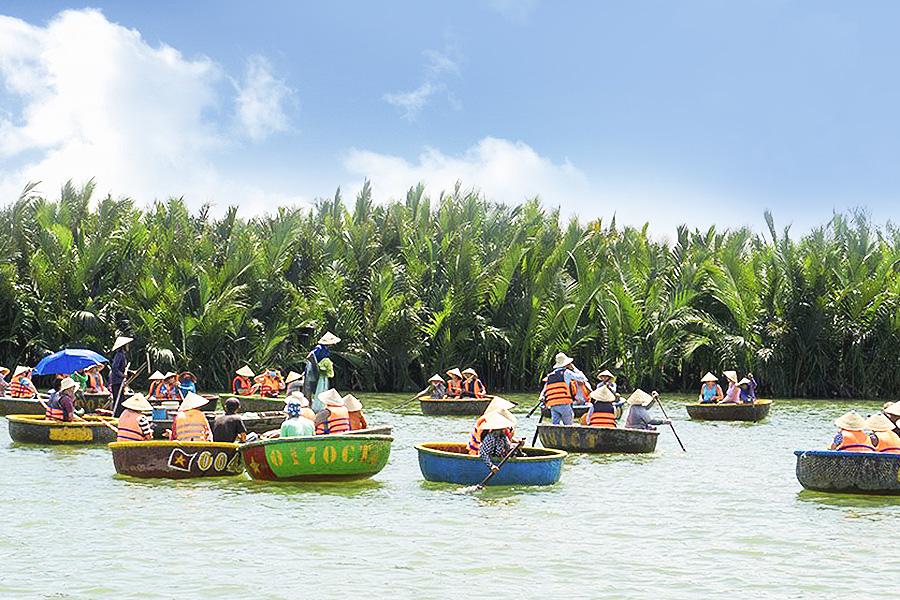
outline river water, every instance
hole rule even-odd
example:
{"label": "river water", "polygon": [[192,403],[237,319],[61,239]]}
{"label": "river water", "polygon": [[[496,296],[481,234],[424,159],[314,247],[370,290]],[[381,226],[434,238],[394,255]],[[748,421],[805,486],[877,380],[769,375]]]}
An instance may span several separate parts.
{"label": "river water", "polygon": [[[777,401],[768,420],[759,425],[689,422],[681,398],[663,398],[688,451],[683,454],[669,431],[662,432],[655,455],[568,456],[560,483],[550,488],[490,489],[463,494],[454,486],[423,482],[413,445],[423,441],[465,440],[473,419],[420,416],[416,405],[399,412],[386,410],[403,396],[363,396],[370,424],[392,423],[395,437],[389,466],[371,481],[348,484],[269,484],[234,478],[202,481],[144,481],[117,477],[107,448],[48,448],[10,443],[5,419],[0,419],[0,507],[0,598],[258,598],[354,598],[358,597],[439,598],[481,597],[494,593],[521,598],[810,598],[862,595],[887,598],[900,582],[896,544],[900,527],[900,499],[807,493],[796,482],[794,448],[823,448],[834,434],[830,421],[852,407],[865,414],[878,410],[876,402]],[[537,419],[520,416],[520,431],[530,438]]]}

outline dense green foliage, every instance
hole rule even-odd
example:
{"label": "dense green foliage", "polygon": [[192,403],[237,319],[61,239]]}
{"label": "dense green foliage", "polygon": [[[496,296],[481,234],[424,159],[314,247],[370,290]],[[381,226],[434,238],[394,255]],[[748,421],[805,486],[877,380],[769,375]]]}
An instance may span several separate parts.
{"label": "dense green foliage", "polygon": [[184,367],[197,373],[205,389],[225,388],[233,370],[244,363],[297,369],[317,336],[328,328],[345,339],[334,355],[341,387],[393,390],[420,388],[426,376],[454,365],[474,366],[491,389],[533,389],[559,349],[574,355],[584,369],[610,368],[641,387],[694,389],[702,372],[732,367],[755,371],[764,391],[781,396],[891,396],[900,383],[900,233],[891,227],[874,228],[863,215],[841,216],[795,241],[767,215],[769,231],[759,236],[746,229],[695,231],[681,228],[672,242],[656,241],[644,230],[599,222],[560,224],[558,212],[544,210],[536,200],[514,208],[496,204],[458,189],[431,202],[421,188],[410,190],[405,201],[376,206],[367,185],[350,206],[338,195],[309,209],[279,209],[273,214],[249,220],[238,219],[233,208],[217,220],[204,209],[192,215],[181,200],[158,203],[144,212],[128,199],[103,198],[91,205],[92,183],[80,189],[66,185],[58,202],[34,196],[30,190],[0,213],[0,359],[4,364],[33,363],[47,352],[67,346],[106,350],[117,331],[134,335],[133,361],[151,360],[154,368]]}

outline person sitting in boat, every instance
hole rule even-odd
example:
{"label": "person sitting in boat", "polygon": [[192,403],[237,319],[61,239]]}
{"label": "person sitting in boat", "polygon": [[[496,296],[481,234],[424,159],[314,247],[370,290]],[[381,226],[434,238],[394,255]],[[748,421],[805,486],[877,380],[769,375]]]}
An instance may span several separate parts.
{"label": "person sitting in boat", "polygon": [[616,396],[607,386],[603,385],[593,390],[589,397],[591,401],[584,421],[586,425],[594,427],[617,428],[616,412],[616,408],[624,402],[616,397]]}
{"label": "person sitting in boat", "polygon": [[438,400],[443,399],[447,397],[447,387],[443,378],[439,375],[435,373],[428,381],[428,387],[417,394],[415,398],[421,398],[427,396],[431,399]]}
{"label": "person sitting in boat", "polygon": [[484,398],[486,392],[484,386],[478,377],[477,373],[473,368],[468,368],[462,371],[463,379],[461,383],[461,397],[466,398]]}
{"label": "person sitting in boat", "polygon": [[742,404],[751,403],[755,402],[755,395],[752,389],[752,381],[746,377],[737,382],[738,392],[738,402]]}
{"label": "person sitting in boat", "polygon": [[146,397],[149,398],[154,398],[154,399],[158,397],[158,391],[161,384],[165,377],[164,374],[157,370],[149,376],[149,385],[148,392]]}
{"label": "person sitting in boat", "polygon": [[101,371],[104,365],[96,363],[84,370],[87,377],[87,386],[85,390],[86,393],[95,394],[107,393],[107,388],[105,385]]}
{"label": "person sitting in boat", "polygon": [[350,431],[350,421],[349,412],[346,406],[344,406],[342,397],[335,389],[330,389],[319,394],[319,400],[324,403],[324,408],[316,414],[315,422],[317,435],[323,435],[343,433]]}
{"label": "person sitting in boat", "polygon": [[4,366],[0,366],[0,396],[6,396],[9,385],[9,383],[6,379],[10,372],[10,370]]}
{"label": "person sitting in boat", "polygon": [[630,406],[626,420],[626,428],[635,429],[647,430],[651,431],[655,430],[655,426],[671,424],[671,421],[666,419],[657,419],[652,417],[649,409],[658,397],[658,393],[655,391],[649,394],[640,389],[636,389],[628,398],[627,403]]}
{"label": "person sitting in boat", "polygon": [[183,398],[188,393],[196,393],[196,377],[192,372],[184,371],[178,376],[178,385]]}
{"label": "person sitting in boat", "polygon": [[363,407],[361,401],[351,394],[347,394],[342,398],[343,404],[347,409],[350,422],[350,430],[360,430],[368,428],[368,424],[365,416],[362,411]]}
{"label": "person sitting in boat", "polygon": [[737,374],[736,371],[726,371],[722,373],[729,383],[729,385],[723,399],[720,403],[729,404],[736,404],[740,402],[740,390],[738,384]]}
{"label": "person sitting in boat", "polygon": [[146,414],[152,410],[152,406],[143,394],[135,394],[122,403],[123,410],[117,421],[117,441],[147,441],[153,439],[153,426]]}
{"label": "person sitting in boat", "polygon": [[895,424],[881,413],[872,415],[866,419],[864,425],[866,429],[870,431],[875,451],[882,453],[900,454],[900,437],[894,430]]}
{"label": "person sitting in boat", "polygon": [[724,399],[724,395],[718,382],[718,378],[710,372],[707,372],[701,380],[701,387],[699,401],[700,404],[716,404]]}
{"label": "person sitting in boat", "polygon": [[177,382],[177,374],[173,372],[167,372],[157,390],[157,400],[164,401],[181,401],[183,397],[181,390]]}
{"label": "person sitting in boat", "polygon": [[247,430],[242,417],[238,412],[240,408],[240,400],[234,397],[230,397],[224,401],[224,414],[215,417],[212,427],[212,438],[214,442],[223,442],[232,443],[236,442],[243,443],[247,441]]}
{"label": "person sitting in boat", "polygon": [[248,365],[245,365],[235,372],[235,377],[232,383],[232,393],[236,396],[248,396],[254,394],[256,389],[252,381],[254,377],[254,372],[250,369]]}
{"label": "person sitting in boat", "polygon": [[35,398],[38,394],[37,390],[30,378],[32,372],[31,368],[24,366],[17,366],[9,385],[9,396],[15,398]]}
{"label": "person sitting in boat", "polygon": [[259,375],[254,378],[254,382],[258,385],[258,394],[262,396],[272,398],[278,396],[284,387],[283,377],[279,371],[273,368],[270,368],[265,370]]}
{"label": "person sitting in boat", "polygon": [[188,393],[181,403],[173,422],[169,436],[172,441],[212,441],[212,433],[209,422],[205,414],[198,409],[208,403],[207,399],[194,393]]}
{"label": "person sitting in boat", "polygon": [[287,397],[284,410],[287,415],[287,417],[280,427],[280,438],[295,437],[305,437],[314,435],[316,430],[315,420],[315,416],[309,408],[309,400],[302,394],[293,393]]}
{"label": "person sitting in boat", "polygon": [[478,455],[482,462],[486,464],[492,472],[497,472],[500,468],[493,462],[503,460],[514,448],[513,434],[517,419],[506,409],[499,409],[486,414],[482,426],[482,432]]}
{"label": "person sitting in boat", "polygon": [[304,384],[303,375],[294,371],[290,371],[285,379],[285,392],[286,396],[296,392],[302,393]]}
{"label": "person sitting in boat", "polygon": [[447,384],[447,398],[459,398],[462,394],[462,384],[463,376],[461,371],[456,367],[446,371],[448,377]]}
{"label": "person sitting in boat", "polygon": [[573,403],[577,405],[586,405],[590,403],[589,396],[593,389],[586,375],[573,364],[570,367],[571,374],[570,379],[571,394],[573,399]]}
{"label": "person sitting in boat", "polygon": [[500,410],[511,410],[516,404],[501,397],[494,397],[485,409],[484,413],[477,418],[472,432],[471,432],[467,446],[468,454],[474,456],[478,456],[480,449],[482,437],[484,433],[484,424],[489,413]]}
{"label": "person sitting in boat", "polygon": [[75,391],[78,385],[71,377],[67,377],[60,381],[60,387],[59,391],[53,394],[44,405],[45,409],[45,418],[58,421],[70,421],[83,420],[76,414],[75,403]]}
{"label": "person sitting in boat", "polygon": [[617,390],[616,377],[613,373],[608,370],[604,370],[597,373],[598,381],[597,386],[599,387],[603,386],[608,388],[612,392],[617,395]]}
{"label": "person sitting in boat", "polygon": [[546,376],[544,386],[541,392],[544,406],[550,410],[552,424],[572,425],[574,421],[574,411],[572,406],[573,402],[571,381],[572,367],[574,359],[561,352],[556,355],[554,366],[551,372]]}
{"label": "person sitting in boat", "polygon": [[874,452],[874,449],[878,442],[878,438],[865,432],[865,421],[858,413],[851,411],[834,420],[834,424],[839,428],[839,432],[835,436],[829,449],[840,451],[863,452]]}
{"label": "person sitting in boat", "polygon": [[900,401],[891,403],[889,402],[884,405],[882,412],[891,422],[895,424],[894,432],[900,434]]}

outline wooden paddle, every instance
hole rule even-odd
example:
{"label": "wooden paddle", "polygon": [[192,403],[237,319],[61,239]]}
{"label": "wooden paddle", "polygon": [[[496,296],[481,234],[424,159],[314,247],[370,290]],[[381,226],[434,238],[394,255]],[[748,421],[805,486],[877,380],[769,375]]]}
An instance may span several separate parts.
{"label": "wooden paddle", "polygon": [[524,440],[520,440],[502,459],[497,465],[497,470],[493,470],[474,488],[477,490],[483,489],[487,482],[497,473],[498,473],[503,466],[524,443]]}
{"label": "wooden paddle", "polygon": [[669,418],[664,408],[658,395],[657,394],[656,400],[663,414],[665,419],[669,421],[669,424],[682,450],[686,453],[686,449],[676,431],[672,422]]}
{"label": "wooden paddle", "polygon": [[543,401],[539,399],[538,403],[533,407],[527,415],[526,418],[530,418],[537,409],[541,406],[542,402]]}
{"label": "wooden paddle", "polygon": [[400,402],[389,409],[389,410],[393,411],[405,406],[414,401],[422,397],[428,390],[424,390],[412,398]]}

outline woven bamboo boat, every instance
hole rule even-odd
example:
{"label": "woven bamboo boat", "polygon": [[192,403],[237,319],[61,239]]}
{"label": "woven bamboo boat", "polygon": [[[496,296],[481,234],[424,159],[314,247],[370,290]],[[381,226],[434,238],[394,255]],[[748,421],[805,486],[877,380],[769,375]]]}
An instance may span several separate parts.
{"label": "woven bamboo boat", "polygon": [[311,482],[316,481],[344,481],[370,478],[382,470],[388,461],[393,437],[384,435],[350,435],[336,434],[323,436],[297,437],[259,441],[241,445],[240,449],[248,472],[254,479],[273,481]]}
{"label": "woven bamboo boat", "polygon": [[436,399],[424,398],[420,399],[420,404],[423,415],[434,416],[479,416],[484,412],[491,401],[492,397],[478,399],[472,398]]}
{"label": "woven bamboo boat", "polygon": [[102,417],[93,415],[85,416],[83,421],[74,421],[66,422],[47,419],[42,415],[9,415],[9,434],[12,440],[18,442],[44,444],[97,444],[115,441],[117,434],[115,430],[111,429],[108,425],[115,425],[116,419],[109,417]]}
{"label": "woven bamboo boat", "polygon": [[107,445],[111,450],[116,473],[141,478],[162,478],[177,479],[232,476],[241,474],[244,469],[238,445],[231,443],[163,441],[149,441],[145,442],[114,442]]}
{"label": "woven bamboo boat", "polygon": [[259,396],[239,396],[227,395],[224,397],[236,397],[240,402],[240,407],[238,412],[255,412],[259,413],[277,411],[283,411],[285,404],[285,398],[281,397],[274,398]]}
{"label": "woven bamboo boat", "polygon": [[545,424],[538,424],[537,429],[542,445],[547,448],[554,448],[572,452],[595,453],[651,453],[655,451],[659,432],[655,431],[623,428],[610,428],[583,426],[572,426]]}
{"label": "woven bamboo boat", "polygon": [[[270,411],[265,413],[242,413],[242,420],[248,433],[254,433],[261,434],[273,430],[278,429],[286,418],[286,414],[281,411]],[[172,428],[173,419],[155,419],[151,422],[154,424],[154,439],[165,439],[164,434],[165,430]],[[216,417],[224,413],[204,412],[211,427]]]}
{"label": "woven bamboo boat", "polygon": [[0,397],[0,416],[13,415],[45,415],[45,407],[36,399],[32,399],[5,397]]}
{"label": "woven bamboo boat", "polygon": [[797,450],[793,453],[797,456],[796,474],[798,480],[805,489],[827,492],[857,494],[900,495],[900,454],[819,450],[806,451]]}
{"label": "woven bamboo boat", "polygon": [[96,413],[98,409],[111,409],[113,397],[111,393],[107,392],[99,393],[84,393],[82,398],[76,398],[75,402],[76,408],[81,408],[86,413]]}
{"label": "woven bamboo boat", "polygon": [[757,422],[766,418],[770,412],[772,400],[757,400],[753,403],[739,404],[703,404],[695,403],[686,405],[687,412],[692,419],[697,420],[724,421],[740,421]]}
{"label": "woven bamboo boat", "polygon": [[[475,485],[485,479],[490,472],[486,464],[477,456],[470,456],[467,451],[467,445],[462,443],[425,443],[416,446],[420,470],[427,481],[452,483],[462,485]],[[499,471],[487,482],[487,486],[542,486],[553,485],[560,479],[563,462],[568,453],[560,450],[532,448],[522,448],[526,456],[510,458]]]}

